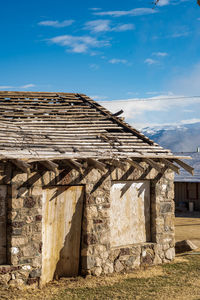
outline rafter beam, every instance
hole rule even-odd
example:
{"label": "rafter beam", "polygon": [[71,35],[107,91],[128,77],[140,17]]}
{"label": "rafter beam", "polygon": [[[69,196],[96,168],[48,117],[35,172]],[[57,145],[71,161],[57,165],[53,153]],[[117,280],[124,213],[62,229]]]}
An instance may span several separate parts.
{"label": "rafter beam", "polygon": [[21,170],[26,173],[30,171],[31,165],[21,160],[17,159],[10,159],[11,163],[12,163],[16,166]]}
{"label": "rafter beam", "polygon": [[125,166],[126,168],[126,163],[121,160],[121,161],[116,159],[112,159],[107,161],[114,166],[123,170],[124,170]]}
{"label": "rafter beam", "polygon": [[157,163],[151,159],[147,158],[142,159],[152,167],[158,171],[160,173],[162,173],[162,168],[157,164],[159,163]]}
{"label": "rafter beam", "polygon": [[62,161],[62,162],[73,169],[76,169],[77,171],[82,173],[82,171],[83,165],[76,161],[72,159],[66,159]]}
{"label": "rafter beam", "polygon": [[194,168],[190,166],[184,162],[178,159],[174,159],[174,163],[175,162],[178,164],[184,169],[192,175],[194,175]]}
{"label": "rafter beam", "polygon": [[180,174],[180,168],[178,167],[168,160],[164,158],[162,158],[161,161],[162,162],[169,168],[174,171],[178,174]]}
{"label": "rafter beam", "polygon": [[133,159],[126,159],[126,160],[129,164],[135,168],[136,168],[141,171],[144,172],[144,168],[138,163],[137,162],[132,160]]}
{"label": "rafter beam", "polygon": [[103,171],[105,171],[106,166],[107,165],[99,161],[92,158],[88,158],[87,160],[88,164],[94,166],[99,169]]}
{"label": "rafter beam", "polygon": [[55,171],[58,167],[59,165],[49,160],[42,160],[44,161],[39,161],[40,164],[44,166],[47,170],[51,171]]}

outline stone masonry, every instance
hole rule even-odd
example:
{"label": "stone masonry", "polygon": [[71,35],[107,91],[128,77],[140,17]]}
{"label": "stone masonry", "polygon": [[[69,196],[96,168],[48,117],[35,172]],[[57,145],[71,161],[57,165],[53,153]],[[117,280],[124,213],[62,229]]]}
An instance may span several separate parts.
{"label": "stone masonry", "polygon": [[[149,265],[158,264],[172,260],[175,256],[174,245],[174,192],[173,183],[174,173],[162,165],[162,175],[142,161],[141,165],[145,168],[145,172],[141,172],[133,167],[127,166],[123,169],[113,167],[108,165],[105,171],[98,170],[91,166],[87,166],[82,173],[74,169],[64,167],[55,172],[47,171],[39,164],[35,163],[31,173],[27,174],[19,170],[11,163],[6,162],[0,164],[0,185],[6,186],[7,228],[7,260],[6,264],[0,266],[0,282],[11,285],[33,284],[38,285],[40,280],[41,273],[42,253],[42,191],[43,187],[62,185],[84,185],[85,189],[84,210],[82,224],[81,253],[81,267],[80,272],[83,276],[89,274],[98,276],[102,274],[107,274],[115,272],[124,272],[129,271],[144,265]],[[151,242],[141,244],[129,245],[124,247],[112,248],[110,245],[110,222],[109,218],[110,208],[110,196],[111,182],[119,181],[121,180],[126,181],[146,180],[150,180],[151,188]]]}

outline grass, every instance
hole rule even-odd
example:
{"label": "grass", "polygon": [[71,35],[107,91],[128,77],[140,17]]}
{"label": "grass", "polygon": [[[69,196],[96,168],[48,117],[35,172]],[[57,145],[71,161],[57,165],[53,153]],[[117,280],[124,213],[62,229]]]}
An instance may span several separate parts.
{"label": "grass", "polygon": [[94,277],[88,277],[85,279],[81,277],[68,279],[64,278],[58,281],[55,281],[49,284],[41,290],[37,289],[21,290],[0,288],[0,299],[37,300],[35,299],[46,300],[68,300],[85,299],[89,300],[104,299],[126,299],[147,300],[179,299],[183,300],[194,299],[200,299],[200,255],[187,255],[189,256],[177,257],[173,263],[148,268],[145,270],[140,270],[127,274],[114,274],[110,276]]}
{"label": "grass", "polygon": [[118,282],[110,286],[105,286],[77,288],[73,288],[65,289],[52,299],[58,300],[65,299],[139,299],[160,299],[200,299],[200,256],[191,256],[181,262],[170,264],[166,264],[161,267],[163,274],[157,276],[155,270],[150,277],[131,278],[131,274],[129,274],[130,278],[123,279],[121,277]]}

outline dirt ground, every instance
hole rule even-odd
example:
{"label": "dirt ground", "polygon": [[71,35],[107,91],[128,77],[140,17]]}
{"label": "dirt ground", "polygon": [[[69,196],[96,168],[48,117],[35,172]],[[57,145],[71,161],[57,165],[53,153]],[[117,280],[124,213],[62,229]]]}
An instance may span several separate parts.
{"label": "dirt ground", "polygon": [[175,219],[175,235],[176,241],[184,240],[185,239],[191,240],[196,246],[200,248],[200,214],[195,216],[191,214],[186,215],[188,216],[177,216]]}

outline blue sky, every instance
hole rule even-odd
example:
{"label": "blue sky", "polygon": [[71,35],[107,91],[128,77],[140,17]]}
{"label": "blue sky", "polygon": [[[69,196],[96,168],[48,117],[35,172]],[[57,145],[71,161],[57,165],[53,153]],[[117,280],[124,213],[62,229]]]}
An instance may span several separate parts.
{"label": "blue sky", "polygon": [[[27,1],[23,0],[15,1],[8,0],[1,3],[0,29],[1,33],[0,54],[0,90],[11,90],[53,91],[79,92],[84,93],[95,98],[113,111],[123,107],[128,121],[139,127],[161,124],[182,124],[188,122],[200,121],[200,99],[190,99],[175,100],[174,97],[200,95],[200,7],[196,5],[196,0],[160,0],[160,5],[153,9],[152,1],[148,0],[104,1],[89,1],[43,0]],[[134,99],[149,98],[160,98],[170,97],[174,99],[167,101],[160,100],[145,102],[135,102]],[[133,99],[125,102],[107,101]]]}

